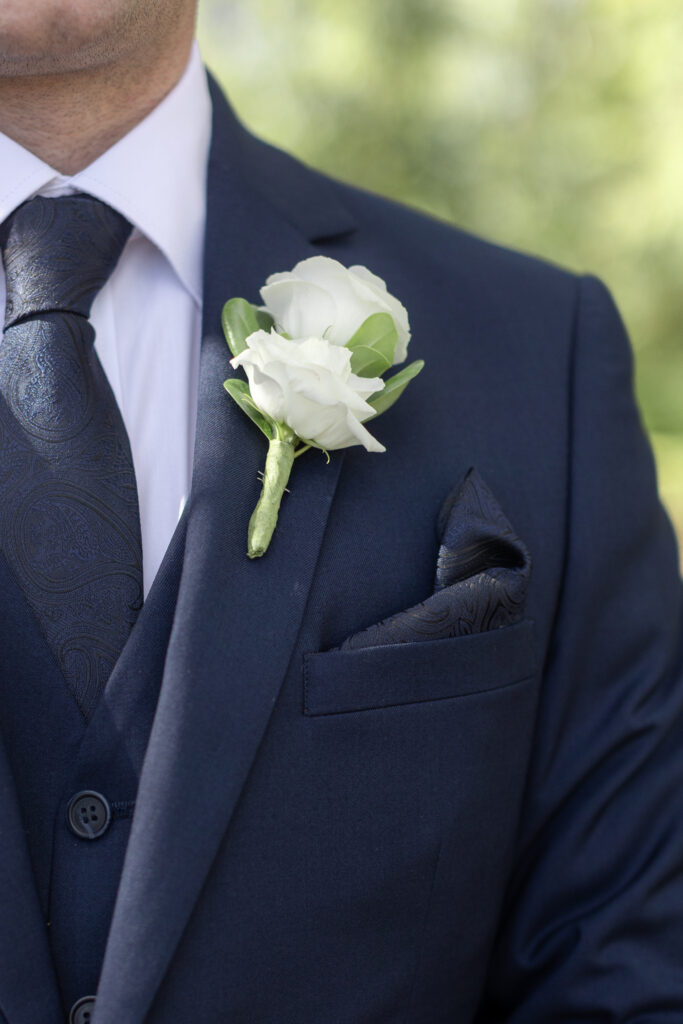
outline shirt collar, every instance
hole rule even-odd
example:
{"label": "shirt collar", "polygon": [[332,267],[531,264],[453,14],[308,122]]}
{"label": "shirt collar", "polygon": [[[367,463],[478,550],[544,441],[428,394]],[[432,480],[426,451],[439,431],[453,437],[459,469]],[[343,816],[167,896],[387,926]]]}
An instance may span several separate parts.
{"label": "shirt collar", "polygon": [[121,213],[162,252],[198,306],[202,302],[203,246],[206,211],[206,176],[211,133],[211,100],[198,46],[195,41],[185,72],[174,88],[150,114],[84,170],[70,177],[64,176],[0,132],[0,224],[23,202],[38,194],[61,194],[74,191],[85,192],[102,200]]}

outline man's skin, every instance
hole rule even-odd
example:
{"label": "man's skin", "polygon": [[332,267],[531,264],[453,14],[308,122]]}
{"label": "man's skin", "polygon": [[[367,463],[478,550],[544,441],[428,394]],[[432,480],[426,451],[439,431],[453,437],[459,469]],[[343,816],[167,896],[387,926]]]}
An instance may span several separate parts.
{"label": "man's skin", "polygon": [[197,0],[4,0],[0,5],[0,130],[64,174],[75,174],[94,160],[146,116],[176,84],[185,67],[194,33]]}

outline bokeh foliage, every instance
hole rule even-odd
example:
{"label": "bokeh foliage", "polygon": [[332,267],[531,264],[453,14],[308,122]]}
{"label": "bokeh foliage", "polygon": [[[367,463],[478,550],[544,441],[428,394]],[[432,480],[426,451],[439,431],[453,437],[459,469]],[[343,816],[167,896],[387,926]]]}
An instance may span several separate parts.
{"label": "bokeh foliage", "polygon": [[199,40],[206,61],[225,86],[240,116],[259,134],[338,177],[407,202],[508,245],[537,253],[579,271],[597,272],[611,288],[622,311],[636,349],[637,383],[643,414],[657,453],[662,493],[683,539],[683,60],[683,4],[676,0],[286,0],[200,0]]}

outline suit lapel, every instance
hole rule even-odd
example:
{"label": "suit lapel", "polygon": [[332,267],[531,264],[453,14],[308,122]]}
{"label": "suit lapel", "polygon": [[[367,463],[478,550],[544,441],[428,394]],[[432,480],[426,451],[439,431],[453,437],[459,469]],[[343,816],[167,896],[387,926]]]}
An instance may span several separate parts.
{"label": "suit lapel", "polygon": [[183,571],[158,708],[142,772],[134,821],[98,993],[98,1024],[136,1024],[144,1018],[189,917],[241,793],[282,684],[302,618],[342,461],[339,452],[329,464],[314,452],[297,461],[272,545],[264,559],[250,561],[246,555],[246,527],[259,493],[258,475],[267,454],[265,440],[222,390],[222,383],[231,373],[228,348],[220,333],[220,311],[225,300],[238,294],[254,302],[268,273],[286,269],[315,252],[311,240],[352,230],[353,224],[327,183],[282,154],[253,139],[239,125],[214,86],[214,131],[209,172],[204,307],[196,449]]}

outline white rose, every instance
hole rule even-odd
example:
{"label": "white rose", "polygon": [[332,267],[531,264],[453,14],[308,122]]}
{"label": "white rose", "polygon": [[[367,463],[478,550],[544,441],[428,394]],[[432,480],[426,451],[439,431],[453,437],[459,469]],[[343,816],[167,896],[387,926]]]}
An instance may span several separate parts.
{"label": "white rose", "polygon": [[246,349],[231,360],[232,367],[243,366],[248,379],[252,399],[262,412],[277,422],[284,422],[300,437],[328,450],[338,449],[361,443],[368,451],[380,452],[386,450],[361,423],[375,413],[365,399],[385,386],[381,378],[364,378],[351,373],[351,352],[316,336],[296,342],[282,337],[273,330],[269,333],[262,330],[249,335]]}
{"label": "white rose", "polygon": [[363,266],[353,266],[348,269],[336,260],[321,256],[314,256],[297,264],[291,272],[272,274],[260,292],[267,311],[273,316],[277,329],[294,338],[322,337],[339,346],[344,346],[368,317],[379,312],[390,313],[398,331],[398,341],[393,364],[402,362],[406,359],[410,333],[407,311],[400,301],[388,293],[385,282]]}

